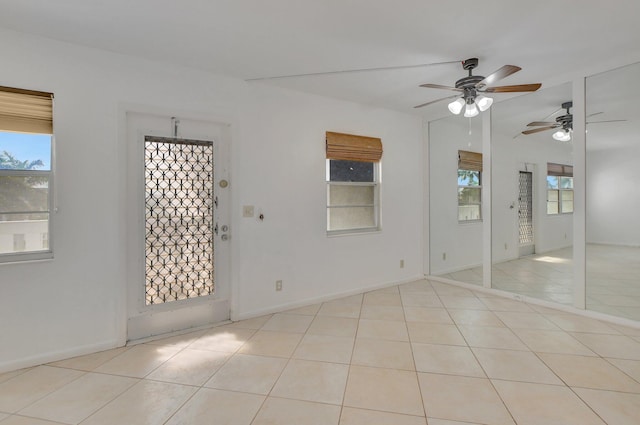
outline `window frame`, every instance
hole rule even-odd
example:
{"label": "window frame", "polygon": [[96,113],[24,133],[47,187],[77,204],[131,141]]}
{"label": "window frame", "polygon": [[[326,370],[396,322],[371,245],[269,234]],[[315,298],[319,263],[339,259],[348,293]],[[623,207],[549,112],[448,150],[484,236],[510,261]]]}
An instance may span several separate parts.
{"label": "window frame", "polygon": [[[381,166],[380,161],[361,161],[373,164],[373,182],[330,181],[330,161],[349,161],[347,160],[334,159],[326,158],[326,171],[325,175],[326,189],[326,230],[327,236],[336,236],[367,233],[372,233],[381,231],[381,205],[380,198],[381,176]],[[329,229],[330,221],[330,210],[337,208],[347,208],[349,207],[362,207],[373,208],[374,216],[374,226],[366,227],[355,227],[346,229],[332,230]],[[373,187],[373,194],[374,200],[373,204],[359,205],[330,205],[330,191],[331,186],[362,187]]]}
{"label": "window frame", "polygon": [[[44,97],[50,97],[50,118],[45,118],[48,114],[44,114],[37,118],[40,122],[44,124],[22,130],[18,128],[0,128],[0,132],[5,133],[21,133],[45,135],[50,136],[50,153],[49,159],[50,165],[48,170],[38,170],[0,169],[0,177],[8,176],[9,177],[46,177],[48,181],[48,188],[47,211],[24,211],[19,213],[48,214],[47,227],[47,238],[48,244],[47,249],[26,251],[19,251],[0,253],[0,264],[21,263],[27,261],[32,261],[49,260],[54,258],[54,239],[53,230],[54,214],[56,209],[55,204],[55,169],[56,165],[55,146],[55,138],[53,126],[53,119],[55,106],[54,95],[51,93],[20,89],[2,86],[0,88],[3,92],[14,93],[20,95]],[[36,130],[47,128],[52,132],[39,132]],[[45,240],[40,232],[40,238],[43,242]],[[17,214],[18,212],[5,213],[8,214]]]}
{"label": "window frame", "polygon": [[[477,189],[480,191],[480,201],[477,203],[463,203],[461,204],[459,196],[458,195],[457,209],[458,224],[477,223],[483,221],[482,210],[482,203],[483,199],[482,192],[482,173],[484,173],[480,170],[471,170],[463,168],[457,168],[457,182],[459,178],[460,171],[478,172],[478,185],[460,185],[458,182],[457,189],[457,196],[460,192],[460,189],[468,188]],[[479,208],[479,218],[477,219],[460,220],[460,206],[469,206],[471,205],[477,205]]]}
{"label": "window frame", "polygon": [[[547,216],[557,216],[574,214],[574,190],[573,183],[572,166],[559,164],[548,164],[548,169],[546,179],[546,188],[547,192],[546,199],[546,212]],[[564,211],[563,206],[563,194],[571,192],[571,202],[572,206],[571,211]],[[562,188],[561,179],[566,178],[571,179],[571,188]],[[549,169],[553,166],[558,167],[562,167],[563,172],[550,174]],[[557,186],[550,188],[549,177],[555,177],[557,180]],[[549,212],[549,204],[552,203],[557,204],[557,212]],[[557,197],[557,200],[550,200],[550,193],[555,193]],[[571,170],[565,172],[564,169]]]}

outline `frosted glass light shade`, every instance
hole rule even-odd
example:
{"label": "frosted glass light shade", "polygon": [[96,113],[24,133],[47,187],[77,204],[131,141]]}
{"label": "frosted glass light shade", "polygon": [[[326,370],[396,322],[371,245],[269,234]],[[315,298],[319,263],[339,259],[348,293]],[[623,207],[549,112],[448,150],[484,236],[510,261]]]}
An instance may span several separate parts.
{"label": "frosted glass light shade", "polygon": [[477,116],[479,113],[479,111],[475,103],[475,102],[466,105],[464,116],[468,118]]}
{"label": "frosted glass light shade", "polygon": [[487,110],[492,104],[493,103],[493,99],[489,97],[487,97],[483,95],[480,95],[476,97],[475,101],[480,111],[483,112]]}
{"label": "frosted glass light shade", "polygon": [[459,98],[449,104],[448,105],[448,109],[454,114],[460,114],[461,111],[465,104],[465,100],[463,98]]}
{"label": "frosted glass light shade", "polygon": [[570,141],[571,137],[570,132],[563,129],[561,129],[554,133],[552,136],[555,140],[562,141]]}

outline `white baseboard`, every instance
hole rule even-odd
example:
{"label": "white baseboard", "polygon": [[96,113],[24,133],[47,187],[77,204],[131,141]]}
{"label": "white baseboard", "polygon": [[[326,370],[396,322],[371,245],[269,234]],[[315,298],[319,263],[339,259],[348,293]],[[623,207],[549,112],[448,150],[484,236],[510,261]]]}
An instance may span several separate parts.
{"label": "white baseboard", "polygon": [[282,304],[264,309],[256,310],[239,314],[232,314],[231,320],[234,321],[244,320],[293,309],[328,301],[348,296],[360,294],[371,291],[424,279],[424,275],[416,275],[416,276],[402,280],[361,287],[347,291],[330,294]]}
{"label": "white baseboard", "polygon": [[71,348],[66,350],[44,353],[11,361],[0,363],[0,373],[31,367],[57,361],[64,360],[70,358],[94,353],[120,347],[122,344],[116,339],[104,342]]}
{"label": "white baseboard", "polygon": [[442,274],[447,274],[465,270],[477,267],[483,266],[483,263],[476,263],[474,264],[468,264],[461,266],[450,268],[451,269],[438,270],[437,273]]}

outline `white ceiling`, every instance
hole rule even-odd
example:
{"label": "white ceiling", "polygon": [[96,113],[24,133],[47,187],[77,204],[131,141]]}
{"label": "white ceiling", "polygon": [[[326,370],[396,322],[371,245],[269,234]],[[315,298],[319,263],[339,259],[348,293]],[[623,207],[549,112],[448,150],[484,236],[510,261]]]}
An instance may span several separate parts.
{"label": "white ceiling", "polygon": [[[640,14],[640,0],[613,0],[607,3],[591,0],[540,0],[529,2],[509,0],[457,1],[395,0],[58,0],[0,0],[0,26],[65,41],[161,61],[169,62],[245,79],[346,70],[460,61],[470,57],[479,57],[481,62],[475,74],[487,75],[507,63],[524,68],[499,84],[548,83],[582,69],[593,69],[595,64],[611,61],[621,63],[640,59],[640,32],[637,21]],[[450,85],[467,74],[458,63],[408,69],[313,76],[260,81],[250,84],[270,84],[403,111],[431,116],[446,110],[446,101],[415,111],[412,106],[452,94],[448,92],[417,87],[425,82]]]}

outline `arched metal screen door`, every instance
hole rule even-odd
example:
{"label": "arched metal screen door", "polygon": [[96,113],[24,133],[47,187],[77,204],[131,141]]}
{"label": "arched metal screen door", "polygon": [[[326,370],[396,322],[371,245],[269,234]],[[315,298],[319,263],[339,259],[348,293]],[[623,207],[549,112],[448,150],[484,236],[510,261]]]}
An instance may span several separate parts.
{"label": "arched metal screen door", "polygon": [[533,202],[532,198],[533,190],[532,185],[533,181],[531,172],[525,172],[521,171],[519,174],[519,203],[518,216],[519,238],[519,255],[522,256],[533,254],[535,252],[533,219]]}

